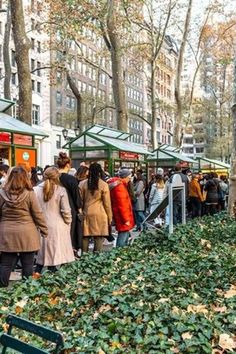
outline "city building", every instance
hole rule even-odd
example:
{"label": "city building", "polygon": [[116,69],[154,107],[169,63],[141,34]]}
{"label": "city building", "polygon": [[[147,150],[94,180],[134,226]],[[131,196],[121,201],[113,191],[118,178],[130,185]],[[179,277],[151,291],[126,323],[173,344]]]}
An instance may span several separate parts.
{"label": "city building", "polygon": [[[83,129],[95,124],[99,124],[113,128],[117,128],[116,115],[112,87],[110,54],[106,49],[103,39],[88,28],[84,28],[81,36],[81,40],[76,42],[71,40],[61,41],[60,33],[55,33],[55,38],[51,39],[41,24],[47,19],[47,7],[43,6],[42,0],[24,0],[25,18],[27,34],[31,42],[30,59],[32,82],[32,125],[36,128],[43,130],[48,137],[41,139],[36,139],[37,153],[37,164],[41,166],[54,163],[59,152],[68,140],[78,134],[78,101],[72,91],[67,78],[68,73],[82,96],[81,112],[84,123]],[[130,141],[145,144],[150,147],[150,127],[142,118],[149,120],[151,112],[149,87],[147,78],[150,74],[148,66],[144,63],[140,70],[135,67],[135,59],[131,50],[124,59],[124,76],[128,114],[128,129],[131,134]],[[174,79],[177,56],[177,47],[170,37],[166,36],[158,63],[158,79],[156,83],[156,88],[159,100],[158,117],[157,142],[171,144],[172,140],[174,119],[173,107],[174,103]],[[6,12],[0,12],[0,96],[4,98],[3,91],[4,64],[3,51],[4,29],[6,19]],[[18,95],[18,87],[14,43],[11,37],[10,48],[12,71],[11,87],[12,93],[12,98],[17,103]],[[7,1],[2,1],[2,10],[7,10]],[[13,115],[17,116],[17,105]],[[65,43],[65,47],[61,47],[61,42]]]}

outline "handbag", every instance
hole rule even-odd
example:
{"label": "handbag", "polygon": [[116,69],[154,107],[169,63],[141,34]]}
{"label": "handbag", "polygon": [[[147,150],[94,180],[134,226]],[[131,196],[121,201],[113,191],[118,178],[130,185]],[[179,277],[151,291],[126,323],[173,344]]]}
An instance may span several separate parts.
{"label": "handbag", "polygon": [[110,224],[108,228],[109,234],[110,235],[106,237],[107,241],[109,242],[113,242],[115,239],[113,235],[112,234],[112,227]]}

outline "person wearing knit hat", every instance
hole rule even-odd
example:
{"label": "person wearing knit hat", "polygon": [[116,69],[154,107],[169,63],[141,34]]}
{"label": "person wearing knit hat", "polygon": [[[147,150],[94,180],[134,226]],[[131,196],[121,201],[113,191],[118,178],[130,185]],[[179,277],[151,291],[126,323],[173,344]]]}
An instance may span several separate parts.
{"label": "person wearing knit hat", "polygon": [[131,172],[128,168],[123,168],[118,171],[118,176],[112,178],[107,181],[109,186],[110,192],[113,215],[114,220],[116,229],[118,232],[118,236],[116,246],[119,247],[123,247],[128,245],[128,240],[130,235],[129,231],[135,226],[132,204],[130,196],[128,189],[128,185],[131,179]]}
{"label": "person wearing knit hat", "polygon": [[119,178],[126,178],[130,176],[131,176],[131,171],[129,169],[125,168],[121,169],[118,171],[118,173]]}

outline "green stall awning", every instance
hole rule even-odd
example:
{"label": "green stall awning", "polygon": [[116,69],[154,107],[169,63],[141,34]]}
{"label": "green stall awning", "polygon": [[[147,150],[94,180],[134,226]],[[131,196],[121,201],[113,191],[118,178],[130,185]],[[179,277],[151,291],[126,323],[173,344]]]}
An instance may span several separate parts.
{"label": "green stall awning", "polygon": [[46,137],[49,136],[42,131],[35,128],[8,115],[2,112],[0,112],[0,131],[7,132],[13,132],[21,134],[25,134],[29,135]]}

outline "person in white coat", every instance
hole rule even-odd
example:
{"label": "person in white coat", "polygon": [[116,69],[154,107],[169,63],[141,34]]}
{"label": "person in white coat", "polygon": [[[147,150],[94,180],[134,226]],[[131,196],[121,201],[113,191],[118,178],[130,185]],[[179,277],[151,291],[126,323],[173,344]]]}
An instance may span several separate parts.
{"label": "person in white coat", "polygon": [[48,167],[44,173],[44,181],[34,188],[38,200],[44,215],[48,229],[48,235],[47,239],[43,239],[41,243],[41,247],[38,253],[36,261],[36,273],[41,273],[43,267],[48,267],[48,270],[55,272],[57,270],[57,266],[74,261],[74,254],[70,234],[70,226],[72,218],[67,192],[65,188],[60,185],[59,178],[60,174],[58,169],[55,167]]}
{"label": "person in white coat", "polygon": [[[156,175],[155,178],[155,183],[152,185],[150,194],[149,198],[150,212],[151,213],[155,210],[162,201],[163,199],[163,195],[165,184],[163,176],[164,171],[160,168],[159,167]],[[162,225],[162,220],[158,214],[157,218],[155,218],[154,223],[158,225]]]}

